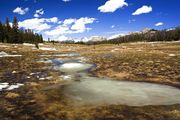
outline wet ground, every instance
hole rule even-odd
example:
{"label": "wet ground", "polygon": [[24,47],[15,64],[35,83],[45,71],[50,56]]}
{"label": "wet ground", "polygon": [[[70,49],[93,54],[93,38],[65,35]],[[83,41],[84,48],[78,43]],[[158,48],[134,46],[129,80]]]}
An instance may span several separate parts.
{"label": "wet ground", "polygon": [[[40,50],[35,49],[33,45],[19,45],[1,44],[0,51],[3,54],[0,54],[0,100],[0,119],[5,120],[25,120],[29,119],[34,120],[36,119],[41,120],[52,120],[59,119],[63,120],[86,119],[90,120],[103,119],[111,120],[132,119],[154,119],[161,120],[168,119],[177,120],[180,118],[179,81],[179,75],[180,71],[179,67],[180,53],[180,43],[137,43],[135,44],[123,44],[118,46],[114,45],[99,45],[95,46],[72,45],[64,45],[58,44],[54,45],[46,44],[40,46]],[[137,81],[135,82],[128,82],[130,81]],[[175,88],[170,86],[175,86]]]}

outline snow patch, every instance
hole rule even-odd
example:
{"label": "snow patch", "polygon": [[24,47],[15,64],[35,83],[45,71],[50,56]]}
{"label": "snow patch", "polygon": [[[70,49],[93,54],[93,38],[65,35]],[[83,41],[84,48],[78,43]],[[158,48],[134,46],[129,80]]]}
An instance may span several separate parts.
{"label": "snow patch", "polygon": [[9,83],[0,83],[0,91],[6,90],[5,91],[7,90],[8,91],[16,89],[24,85],[25,84],[17,83],[13,85],[9,85]]}
{"label": "snow patch", "polygon": [[84,71],[89,69],[93,67],[93,65],[92,64],[78,63],[66,63],[62,64],[59,68],[60,71],[67,73],[74,73]]}
{"label": "snow patch", "polygon": [[8,90],[8,91],[16,89],[24,85],[25,84],[23,84],[18,83],[14,85],[10,85],[6,90]]}
{"label": "snow patch", "polygon": [[23,55],[10,55],[3,51],[0,52],[0,57],[21,57]]}
{"label": "snow patch", "polygon": [[57,51],[57,49],[55,48],[50,48],[43,47],[39,48],[40,50],[53,51]]}
{"label": "snow patch", "polygon": [[49,77],[44,77],[38,79],[40,80],[49,80],[53,78],[52,76],[47,76]]}
{"label": "snow patch", "polygon": [[22,44],[25,46],[36,46],[34,44],[24,43]]}

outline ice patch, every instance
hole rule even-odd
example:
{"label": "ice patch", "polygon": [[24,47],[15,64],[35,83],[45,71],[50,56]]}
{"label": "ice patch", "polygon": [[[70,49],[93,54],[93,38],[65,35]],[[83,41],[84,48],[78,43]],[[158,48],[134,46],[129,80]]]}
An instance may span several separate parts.
{"label": "ice patch", "polygon": [[37,44],[43,46],[45,44],[42,43]]}
{"label": "ice patch", "polygon": [[54,48],[50,48],[42,47],[38,49],[40,49],[40,50],[53,51],[58,51]]}
{"label": "ice patch", "polygon": [[8,91],[16,89],[24,85],[25,84],[23,84],[18,83],[14,85],[10,85],[6,90],[8,90]]}
{"label": "ice patch", "polygon": [[52,76],[47,76],[49,77],[43,77],[38,79],[41,80],[43,81],[44,80],[49,80],[53,78]]}
{"label": "ice patch", "polygon": [[72,76],[70,75],[65,75],[61,76],[63,79],[64,80],[71,80],[72,78]]}
{"label": "ice patch", "polygon": [[8,47],[10,46],[2,45],[0,47]]}
{"label": "ice patch", "polygon": [[102,78],[90,77],[87,76],[85,77],[80,78],[80,82],[71,82],[71,84],[66,84],[62,86],[64,87],[60,87],[63,93],[74,101],[74,103],[81,105],[95,105],[114,104],[120,104],[132,106],[156,105],[166,105],[179,104],[180,102],[180,90],[176,88],[169,86],[156,84],[139,82],[116,81],[107,78],[107,79]]}
{"label": "ice patch", "polygon": [[36,46],[34,44],[24,43],[22,44],[25,46]]}
{"label": "ice patch", "polygon": [[84,71],[89,69],[93,67],[93,65],[92,64],[80,63],[66,63],[62,64],[59,68],[60,71],[67,73],[74,73]]}
{"label": "ice patch", "polygon": [[23,55],[10,55],[3,51],[0,52],[0,57],[21,57]]}
{"label": "ice patch", "polygon": [[6,91],[7,90],[8,91],[16,89],[24,85],[25,84],[17,83],[13,85],[9,85],[9,83],[0,83],[0,91],[4,91],[2,90]]}
{"label": "ice patch", "polygon": [[9,86],[8,83],[0,83],[0,91],[4,90],[3,89],[8,87]]}

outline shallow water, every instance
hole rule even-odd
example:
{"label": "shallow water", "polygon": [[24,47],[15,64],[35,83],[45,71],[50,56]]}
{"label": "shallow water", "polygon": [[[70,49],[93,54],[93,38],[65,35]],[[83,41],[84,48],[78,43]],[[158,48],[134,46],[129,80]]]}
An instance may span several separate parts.
{"label": "shallow water", "polygon": [[65,74],[62,77],[66,82],[61,85],[62,84],[48,87],[51,89],[60,89],[60,91],[68,97],[73,100],[75,105],[92,105],[117,104],[133,106],[156,105],[163,105],[180,104],[180,90],[176,88],[170,86],[150,83],[140,82],[118,81],[107,78],[90,77],[88,73],[88,69],[91,69],[95,66],[92,64],[88,64],[80,61],[80,59],[68,58],[62,59],[54,59],[52,62],[56,67],[57,70],[59,70]]}
{"label": "shallow water", "polygon": [[170,86],[155,84],[139,82],[134,82],[118,81],[107,79],[103,79],[94,77],[90,77],[86,76],[85,77],[81,77],[80,82],[73,82],[70,84],[63,85],[63,87],[61,87],[61,91],[67,96],[73,100],[76,105],[93,105],[114,104],[120,104],[132,106],[156,105],[163,105],[180,104],[180,90],[176,88]]}
{"label": "shallow water", "polygon": [[89,69],[93,67],[93,65],[92,64],[80,63],[66,63],[62,64],[59,68],[60,71],[66,73],[70,73],[68,74],[72,73],[70,74],[74,73],[81,72]]}

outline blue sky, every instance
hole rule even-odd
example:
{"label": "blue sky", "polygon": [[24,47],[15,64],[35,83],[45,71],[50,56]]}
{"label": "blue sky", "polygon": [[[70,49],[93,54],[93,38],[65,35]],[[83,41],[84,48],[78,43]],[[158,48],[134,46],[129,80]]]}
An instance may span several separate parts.
{"label": "blue sky", "polygon": [[180,24],[180,0],[0,0],[0,19],[3,23],[8,16],[11,20],[15,16],[18,18],[20,27],[27,29],[27,28],[32,29],[36,32],[43,34],[44,38],[49,38],[53,39],[62,40],[73,38],[78,38],[94,36],[104,36],[108,37],[117,34],[125,34],[129,32],[138,31],[142,30],[144,28],[149,28],[162,29],[179,26]]}

